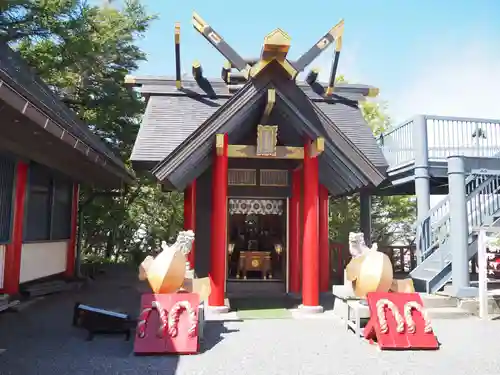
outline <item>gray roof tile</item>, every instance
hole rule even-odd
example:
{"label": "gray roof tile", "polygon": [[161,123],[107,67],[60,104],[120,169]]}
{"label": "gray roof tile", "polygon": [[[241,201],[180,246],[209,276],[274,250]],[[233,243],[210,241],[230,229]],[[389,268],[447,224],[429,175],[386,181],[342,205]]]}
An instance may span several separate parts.
{"label": "gray roof tile", "polygon": [[133,161],[152,161],[159,162],[167,156],[220,107],[229,99],[207,99],[199,100],[186,96],[152,96],[148,102],[147,107],[130,159]]}
{"label": "gray roof tile", "polygon": [[387,162],[373,135],[372,131],[364,119],[360,109],[342,104],[331,104],[323,102],[317,102],[316,104],[337,126],[366,156],[376,167],[383,167],[387,166]]}

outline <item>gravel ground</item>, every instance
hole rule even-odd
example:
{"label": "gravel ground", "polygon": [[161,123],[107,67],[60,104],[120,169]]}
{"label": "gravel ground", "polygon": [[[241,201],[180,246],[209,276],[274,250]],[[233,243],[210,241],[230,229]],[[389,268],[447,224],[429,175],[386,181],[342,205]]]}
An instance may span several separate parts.
{"label": "gravel ground", "polygon": [[328,319],[220,321],[207,322],[206,330],[206,349],[202,354],[190,356],[135,357],[132,353],[132,342],[125,342],[122,337],[98,336],[91,342],[85,341],[85,334],[71,327],[72,308],[75,300],[106,308],[112,308],[133,313],[138,309],[139,293],[133,279],[115,278],[113,282],[106,277],[78,293],[53,296],[40,301],[21,312],[0,315],[0,348],[6,349],[0,356],[0,375],[89,375],[94,374],[147,375],[151,374],[182,375],[194,374],[199,375],[249,374],[284,375],[304,374],[313,375],[330,374],[334,375],[369,374],[406,375],[440,373],[491,375],[500,375],[500,360],[496,338],[500,337],[500,321],[481,321],[475,318],[456,320],[435,320],[433,324],[443,347],[437,352],[381,352],[344,329],[340,322],[332,318]]}

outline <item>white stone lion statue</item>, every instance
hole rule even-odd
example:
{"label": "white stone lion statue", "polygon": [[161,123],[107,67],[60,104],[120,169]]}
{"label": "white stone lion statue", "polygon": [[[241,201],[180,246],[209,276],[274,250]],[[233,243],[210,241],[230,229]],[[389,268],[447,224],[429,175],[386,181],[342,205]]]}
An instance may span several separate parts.
{"label": "white stone lion statue", "polygon": [[352,282],[353,289],[356,296],[363,298],[370,292],[387,292],[391,286],[393,278],[393,273],[391,261],[387,255],[378,251],[378,247],[375,242],[370,249],[365,243],[363,233],[355,233],[351,232],[349,235],[349,248],[352,258],[346,268],[346,277],[347,281]]}
{"label": "white stone lion statue", "polygon": [[179,232],[176,242],[172,246],[168,246],[164,240],[161,245],[162,251],[155,257],[147,256],[141,264],[139,268],[139,279],[148,281],[154,293],[171,293],[178,290],[182,286],[187,271],[190,267],[186,257],[191,251],[195,236],[193,231],[188,230]]}

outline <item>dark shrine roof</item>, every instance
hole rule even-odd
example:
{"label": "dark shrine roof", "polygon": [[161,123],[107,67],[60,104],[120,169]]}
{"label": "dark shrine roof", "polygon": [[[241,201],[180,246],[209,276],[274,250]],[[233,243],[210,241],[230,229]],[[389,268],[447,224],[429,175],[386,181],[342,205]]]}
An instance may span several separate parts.
{"label": "dark shrine roof", "polygon": [[[132,154],[131,159],[135,168],[152,169],[157,165],[154,172],[160,180],[166,179],[174,187],[180,189],[188,179],[197,177],[210,162],[206,157],[212,145],[205,146],[206,140],[197,137],[197,147],[201,153],[195,164],[190,166],[184,165],[179,155],[187,156],[186,144],[193,142],[194,137],[202,133],[207,135],[203,127],[218,115],[225,118],[227,123],[240,112],[244,112],[245,103],[253,101],[246,111],[250,112],[239,120],[256,123],[261,112],[262,94],[265,89],[257,89],[258,84],[249,83],[241,86],[247,88],[246,98],[241,100],[241,107],[232,109],[227,105],[231,98],[242,95],[243,88],[234,94],[229,92],[228,87],[222,80],[210,80],[211,90],[203,90],[195,80],[182,80],[183,88],[179,90],[175,88],[175,79],[164,77],[138,77],[135,82],[139,87],[139,91],[149,100]],[[330,192],[339,194],[366,186],[379,184],[383,179],[387,163],[378,145],[358,106],[358,102],[363,100],[371,86],[342,84],[337,86],[332,97],[325,100],[320,91],[325,87],[317,84],[314,89],[306,83],[296,83],[291,81],[270,79],[264,86],[276,87],[279,98],[275,107],[281,117],[281,122],[288,121],[294,116],[301,119],[295,122],[297,127],[303,127],[304,117],[312,117],[316,124],[311,126],[308,132],[313,136],[325,135],[331,144],[331,154],[321,157],[323,169],[330,169],[350,171],[357,177],[345,177],[345,183],[330,183]],[[301,95],[294,94],[297,99],[290,100],[289,94],[299,86]],[[297,115],[292,113],[294,105],[299,107],[296,112],[305,113]],[[218,131],[226,131],[225,125],[221,121]],[[345,155],[335,155],[337,148]],[[221,111],[231,112],[226,115],[220,115]],[[162,168],[170,163],[169,169]],[[316,131],[314,126],[322,128]],[[249,91],[247,86],[254,86]],[[326,134],[312,134],[317,132]],[[250,114],[255,110],[256,114]]]}

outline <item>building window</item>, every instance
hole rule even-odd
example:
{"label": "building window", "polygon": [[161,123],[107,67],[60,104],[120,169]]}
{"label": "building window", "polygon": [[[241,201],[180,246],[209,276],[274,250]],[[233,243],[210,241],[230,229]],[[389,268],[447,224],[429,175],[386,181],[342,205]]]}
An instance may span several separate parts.
{"label": "building window", "polygon": [[71,232],[71,221],[72,199],[72,183],[61,179],[55,180],[53,192],[52,220],[51,221],[51,240],[69,239]]}
{"label": "building window", "polygon": [[284,186],[282,187],[288,186],[288,170],[282,170],[260,169],[260,186]]}
{"label": "building window", "polygon": [[72,183],[62,178],[54,176],[49,170],[37,164],[32,163],[30,166],[28,183],[26,209],[26,219],[24,231],[24,241],[43,241],[69,239],[70,235],[71,227]]}
{"label": "building window", "polygon": [[11,232],[12,222],[13,196],[16,165],[15,160],[4,155],[0,154],[0,243],[5,243],[9,241]]}
{"label": "building window", "polygon": [[233,186],[256,186],[256,169],[228,169],[228,185]]}

